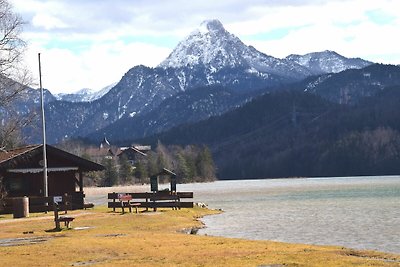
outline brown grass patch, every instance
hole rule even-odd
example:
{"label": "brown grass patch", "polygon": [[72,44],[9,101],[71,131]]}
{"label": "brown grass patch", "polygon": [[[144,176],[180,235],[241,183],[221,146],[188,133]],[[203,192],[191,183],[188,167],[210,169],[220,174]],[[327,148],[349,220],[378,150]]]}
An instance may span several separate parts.
{"label": "brown grass patch", "polygon": [[[174,211],[170,210],[162,210],[156,213],[151,212],[138,214],[132,213],[121,214],[110,212],[104,207],[89,211],[75,211],[70,214],[77,216],[72,226],[83,230],[67,230],[57,233],[45,232],[54,227],[53,218],[46,216],[39,219],[22,219],[0,224],[0,239],[11,238],[47,238],[46,241],[33,244],[26,244],[19,246],[0,246],[0,266],[104,266],[267,266],[271,265],[282,266],[400,266],[400,256],[375,252],[351,250],[339,247],[293,244],[265,241],[254,241],[206,236],[190,235],[182,233],[182,229],[190,229],[194,227],[201,227],[201,223],[195,218],[216,212],[210,210],[197,208]],[[29,234],[23,232],[34,232]]]}

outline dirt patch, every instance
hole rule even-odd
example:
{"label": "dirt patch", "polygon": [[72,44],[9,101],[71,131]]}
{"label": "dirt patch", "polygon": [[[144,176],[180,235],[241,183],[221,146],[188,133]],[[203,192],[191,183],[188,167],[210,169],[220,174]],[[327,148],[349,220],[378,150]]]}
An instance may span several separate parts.
{"label": "dirt patch", "polygon": [[55,237],[43,236],[36,236],[34,237],[30,237],[14,238],[0,239],[0,247],[1,247],[22,246],[27,245],[37,244],[45,242]]}
{"label": "dirt patch", "polygon": [[106,234],[102,235],[96,235],[96,237],[113,237],[128,236],[125,234]]}
{"label": "dirt patch", "polygon": [[394,257],[389,257],[391,256],[385,257],[383,257],[379,254],[374,255],[374,254],[369,253],[369,254],[363,251],[359,251],[351,250],[343,254],[346,254],[344,255],[356,257],[369,259],[372,260],[377,260],[392,263],[399,263],[400,261]]}
{"label": "dirt patch", "polygon": [[71,266],[88,266],[96,264],[107,261],[109,259],[93,259],[95,260],[82,261],[78,261],[74,263],[71,264]]}

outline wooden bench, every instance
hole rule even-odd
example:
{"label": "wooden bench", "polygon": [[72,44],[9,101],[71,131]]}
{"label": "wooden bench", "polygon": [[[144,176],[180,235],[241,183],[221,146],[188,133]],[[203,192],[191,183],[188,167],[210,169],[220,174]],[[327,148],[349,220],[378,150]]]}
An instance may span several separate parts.
{"label": "wooden bench", "polygon": [[[55,224],[55,228],[56,230],[60,230],[61,229],[60,224],[62,222],[64,223],[64,227],[65,225],[68,229],[72,228],[70,226],[75,217],[69,216],[59,216],[59,205],[57,202],[53,202],[54,218]],[[65,210],[65,214],[67,213]]]}
{"label": "wooden bench", "polygon": [[155,211],[156,211],[158,206],[163,206],[159,204],[162,203],[166,203],[167,201],[171,201],[168,203],[173,210],[176,210],[181,209],[180,201],[180,197],[176,193],[174,194],[170,194],[166,192],[160,191],[161,192],[154,193],[151,195],[150,195],[149,199],[154,210]]}
{"label": "wooden bench", "polygon": [[142,205],[140,203],[130,202],[133,200],[132,195],[128,194],[118,194],[118,199],[120,203],[123,215],[125,213],[124,208],[127,207],[129,208],[129,212],[132,212],[132,207],[134,207],[136,211],[137,214],[138,212],[138,207]]}
{"label": "wooden bench", "polygon": [[184,199],[193,198],[193,192],[179,192],[161,191],[156,192],[151,192],[129,193],[118,193],[114,192],[112,193],[108,193],[108,208],[112,208],[115,213],[115,208],[120,208],[121,206],[118,195],[130,195],[135,202],[140,203],[140,207],[148,209],[152,207],[155,211],[158,208],[170,208],[174,209],[187,208],[193,208],[193,201],[181,201]]}

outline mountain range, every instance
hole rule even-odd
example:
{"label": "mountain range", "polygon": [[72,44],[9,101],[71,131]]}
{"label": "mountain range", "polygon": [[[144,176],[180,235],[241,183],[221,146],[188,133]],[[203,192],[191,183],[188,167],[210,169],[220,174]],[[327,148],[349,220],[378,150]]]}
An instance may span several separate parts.
{"label": "mountain range", "polygon": [[[228,32],[218,20],[209,20],[204,22],[177,45],[170,55],[156,67],[136,66],[129,70],[116,85],[111,88],[102,96],[93,100],[82,97],[88,94],[48,96],[45,110],[47,121],[47,135],[50,143],[57,143],[64,139],[89,136],[94,142],[105,136],[117,136],[111,132],[118,132],[118,141],[151,135],[185,123],[191,123],[224,113],[235,108],[264,93],[269,92],[316,75],[326,75],[352,68],[361,69],[373,63],[360,59],[346,58],[332,51],[317,52],[304,55],[291,55],[282,59],[272,57],[244,44],[239,38]],[[37,142],[41,138],[31,134],[30,141]],[[77,101],[77,97],[81,97],[81,101]]]}
{"label": "mountain range", "polygon": [[159,134],[134,141],[154,144],[158,143],[186,145],[190,144],[207,145],[212,150],[220,179],[272,178],[281,177],[306,177],[380,175],[397,175],[400,171],[400,108],[400,80],[397,85],[386,87],[376,92],[374,96],[363,98],[355,105],[338,104],[320,96],[303,90],[283,90],[267,93],[230,112],[195,123],[182,125]]}
{"label": "mountain range", "polygon": [[82,89],[74,93],[62,93],[56,94],[54,95],[56,99],[60,101],[75,102],[91,102],[100,98],[110,91],[116,84],[117,83],[114,83],[110,85],[103,88],[99,90],[95,90],[87,88]]}
{"label": "mountain range", "polygon": [[[166,144],[205,144],[210,147],[219,171],[219,178],[259,178],[270,177],[393,174],[400,172],[398,161],[400,155],[400,130],[398,108],[400,104],[400,66],[377,64],[358,58],[348,58],[329,50],[301,55],[290,55],[285,58],[275,58],[246,45],[236,36],[228,32],[217,19],[204,22],[178,44],[168,57],[155,68],[139,65],[128,70],[119,82],[97,93],[84,89],[76,94],[53,95],[45,90],[47,135],[49,143],[57,143],[68,138],[82,138],[97,145],[105,136],[111,143],[125,146],[134,143],[156,144],[160,141]],[[26,94],[13,103],[21,117],[37,109],[39,102],[38,90],[28,89]],[[28,142],[40,142],[40,135],[39,126],[25,129]]]}

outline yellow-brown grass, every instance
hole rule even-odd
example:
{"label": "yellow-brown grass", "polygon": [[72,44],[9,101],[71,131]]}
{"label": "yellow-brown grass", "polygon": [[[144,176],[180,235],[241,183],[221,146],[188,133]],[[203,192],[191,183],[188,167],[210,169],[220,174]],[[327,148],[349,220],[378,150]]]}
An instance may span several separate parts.
{"label": "yellow-brown grass", "polygon": [[[340,247],[293,244],[265,241],[254,241],[207,236],[191,235],[182,232],[181,230],[202,226],[196,218],[216,212],[210,210],[197,208],[193,209],[183,209],[178,211],[166,210],[157,213],[149,212],[136,214],[127,213],[123,215],[110,212],[104,207],[89,211],[76,211],[71,213],[76,217],[72,227],[91,227],[83,230],[64,230],[60,232],[46,232],[54,227],[53,217],[47,215],[42,218],[22,219],[14,220],[0,219],[0,239],[27,237],[42,237],[49,239],[43,243],[14,246],[2,246],[0,241],[0,266],[85,266],[89,265],[100,266],[267,266],[271,265],[280,266],[400,266],[400,256],[368,251],[357,251]],[[23,232],[34,232],[27,234]]]}

